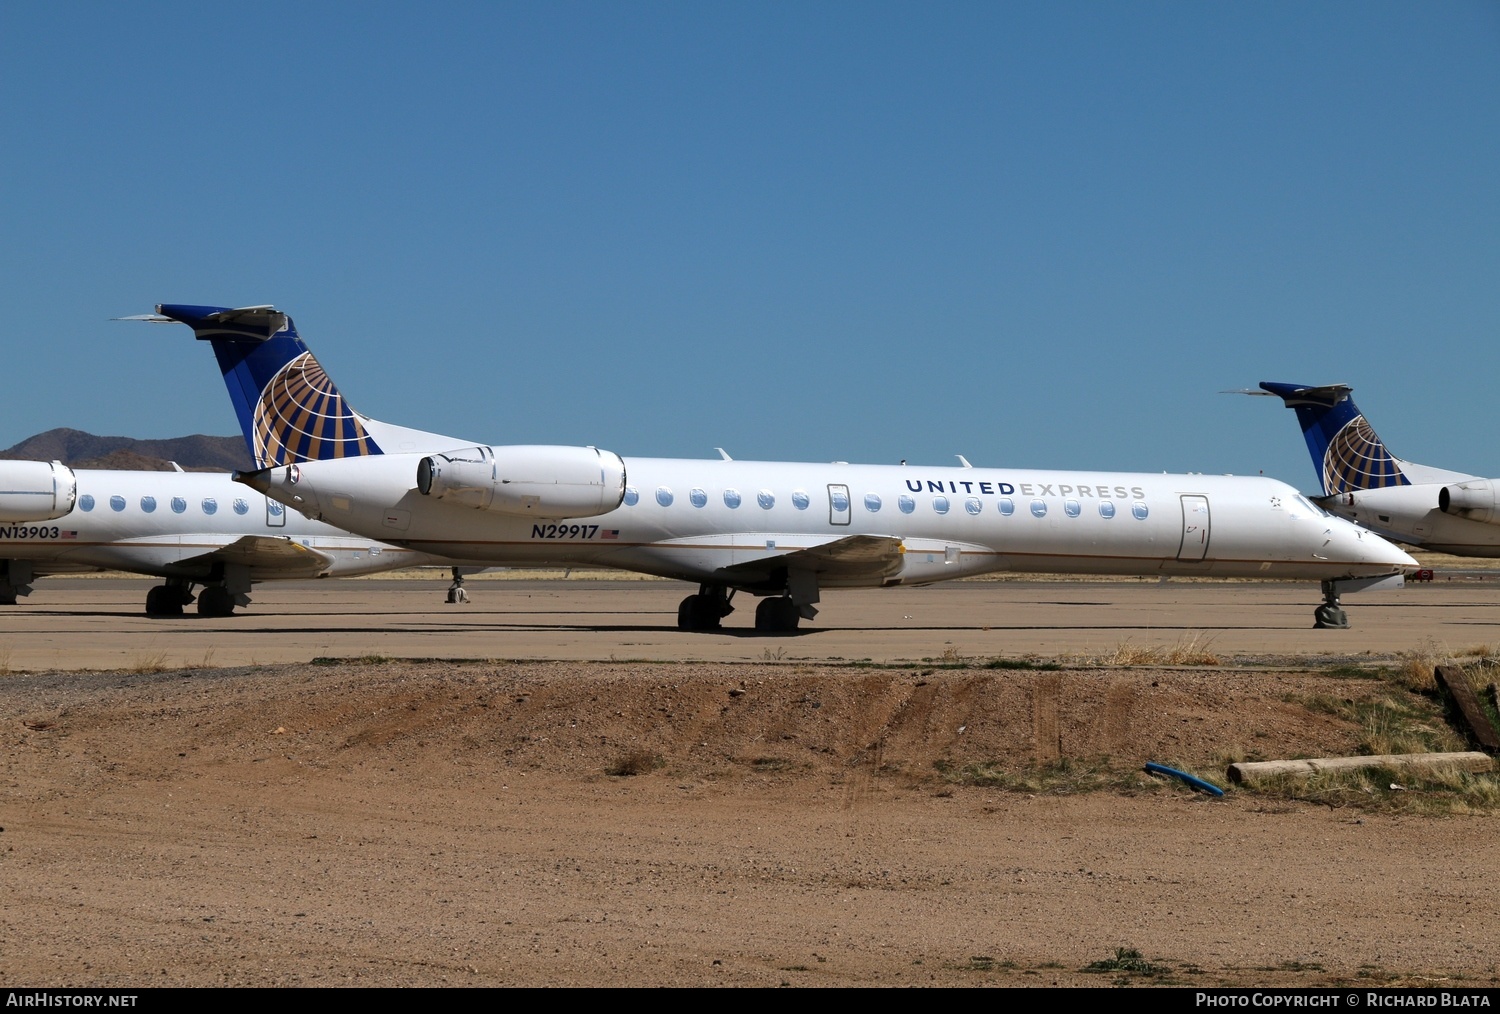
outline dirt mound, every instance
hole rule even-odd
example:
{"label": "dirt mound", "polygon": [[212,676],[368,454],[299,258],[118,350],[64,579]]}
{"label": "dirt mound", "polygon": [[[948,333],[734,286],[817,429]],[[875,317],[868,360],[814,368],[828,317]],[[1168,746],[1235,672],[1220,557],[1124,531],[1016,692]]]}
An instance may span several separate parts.
{"label": "dirt mound", "polygon": [[[1104,984],[1112,980],[1209,985],[1493,981],[1500,954],[1484,914],[1500,908],[1500,886],[1484,873],[1500,860],[1491,818],[1422,818],[1264,800],[1240,791],[1218,802],[1138,773],[1147,758],[1217,775],[1227,753],[1267,757],[1350,752],[1361,733],[1340,706],[1380,694],[1380,681],[1310,673],[1167,669],[1019,671],[842,665],[384,661],[162,672],[51,674],[0,679],[7,728],[0,935],[7,943],[0,985],[611,985]],[[1463,868],[1427,861],[1431,854],[1464,854]]]}

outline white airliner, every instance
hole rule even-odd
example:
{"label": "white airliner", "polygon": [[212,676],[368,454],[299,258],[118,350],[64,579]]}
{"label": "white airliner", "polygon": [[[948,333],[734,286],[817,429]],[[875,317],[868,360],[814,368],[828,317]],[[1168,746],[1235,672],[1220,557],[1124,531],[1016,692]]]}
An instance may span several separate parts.
{"label": "white airliner", "polygon": [[1394,546],[1315,507],[1282,482],[1256,477],[628,458],[593,447],[493,446],[385,424],[352,411],[298,336],[291,319],[268,305],[240,309],[163,304],[154,319],[181,321],[212,345],[260,471],[238,475],[240,481],[305,514],[374,538],[434,554],[517,566],[594,564],[697,582],[700,590],[681,601],[677,625],[694,631],[717,628],[738,591],[763,597],[754,613],[757,630],[788,631],[815,614],[822,589],[927,583],[999,571],[1137,575],[1201,575],[1323,581],[1325,600],[1316,617],[1320,626],[1346,625],[1337,596],[1374,583],[1397,583],[1416,561]]}
{"label": "white airliner", "polygon": [[1345,385],[1309,386],[1263,381],[1261,390],[1244,393],[1275,395],[1296,412],[1324,494],[1316,501],[1331,511],[1387,537],[1435,551],[1464,556],[1500,557],[1500,480],[1413,463],[1392,455],[1352,400],[1352,388]]}
{"label": "white airliner", "polygon": [[114,569],[166,578],[147,593],[146,613],[163,616],[181,615],[195,584],[204,586],[197,599],[199,614],[225,617],[248,603],[252,582],[277,579],[347,576],[439,562],[417,552],[341,531],[286,510],[280,503],[249,491],[225,473],[73,469],[56,462],[0,460],[0,604],[14,605],[17,597],[30,594],[33,579],[49,574]]}

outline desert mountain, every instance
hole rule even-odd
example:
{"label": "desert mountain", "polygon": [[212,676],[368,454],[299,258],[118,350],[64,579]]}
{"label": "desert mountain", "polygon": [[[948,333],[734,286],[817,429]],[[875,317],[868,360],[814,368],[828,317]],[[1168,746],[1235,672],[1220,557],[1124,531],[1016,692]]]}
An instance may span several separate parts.
{"label": "desert mountain", "polygon": [[243,438],[196,435],[168,439],[146,440],[117,436],[99,436],[70,428],[58,428],[32,436],[1,452],[0,459],[58,460],[72,467],[169,471],[173,460],[189,471],[227,471],[252,468]]}

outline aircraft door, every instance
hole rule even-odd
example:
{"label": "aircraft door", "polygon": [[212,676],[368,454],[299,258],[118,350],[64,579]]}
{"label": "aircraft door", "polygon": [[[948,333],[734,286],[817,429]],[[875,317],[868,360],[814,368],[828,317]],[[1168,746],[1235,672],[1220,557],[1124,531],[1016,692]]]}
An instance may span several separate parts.
{"label": "aircraft door", "polygon": [[848,526],[851,522],[851,503],[848,486],[840,484],[829,484],[828,488],[830,516],[830,524],[837,526]]}
{"label": "aircraft door", "polygon": [[286,519],[286,508],[282,504],[266,497],[266,523],[268,527],[285,527]]}
{"label": "aircraft door", "polygon": [[1181,561],[1200,561],[1205,558],[1210,539],[1210,512],[1208,498],[1202,495],[1182,495],[1181,499],[1182,507],[1182,539],[1177,559]]}

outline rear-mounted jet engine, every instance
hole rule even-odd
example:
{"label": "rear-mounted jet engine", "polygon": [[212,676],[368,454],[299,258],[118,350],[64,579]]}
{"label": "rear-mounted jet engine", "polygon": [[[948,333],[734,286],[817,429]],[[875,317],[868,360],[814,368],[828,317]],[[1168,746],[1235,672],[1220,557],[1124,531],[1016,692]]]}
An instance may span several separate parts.
{"label": "rear-mounted jet engine", "polygon": [[621,506],[625,489],[625,466],[617,454],[591,447],[519,445],[498,447],[478,446],[422,457],[417,466],[417,489],[424,495],[476,509],[517,516],[552,519],[587,517],[605,514]]}

